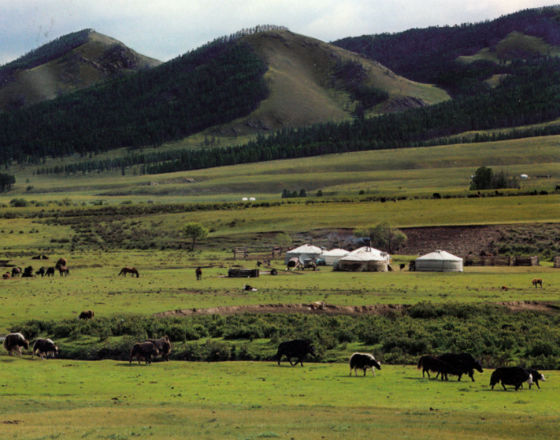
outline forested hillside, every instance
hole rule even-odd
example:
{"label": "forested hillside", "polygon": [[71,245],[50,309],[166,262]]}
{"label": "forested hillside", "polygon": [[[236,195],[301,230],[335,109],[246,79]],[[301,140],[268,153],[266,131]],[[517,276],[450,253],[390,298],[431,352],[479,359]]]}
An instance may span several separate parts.
{"label": "forested hillside", "polygon": [[525,10],[490,21],[473,24],[465,24],[458,26],[431,27],[423,29],[411,29],[404,32],[392,34],[366,35],[358,37],[350,37],[338,40],[334,44],[380,62],[399,74],[418,81],[436,84],[444,88],[454,96],[482,91],[488,86],[483,81],[495,74],[512,73],[512,69],[507,62],[519,58],[527,59],[543,57],[543,51],[527,45],[496,52],[497,63],[483,59],[477,60],[473,63],[466,63],[456,60],[462,56],[472,56],[484,49],[496,51],[496,47],[513,32],[541,39],[550,46],[560,46],[560,7],[546,8]]}

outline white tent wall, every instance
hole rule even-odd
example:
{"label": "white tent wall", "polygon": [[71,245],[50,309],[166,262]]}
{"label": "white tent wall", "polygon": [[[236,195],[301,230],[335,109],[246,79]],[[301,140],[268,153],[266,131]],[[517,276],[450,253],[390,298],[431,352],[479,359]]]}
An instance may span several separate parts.
{"label": "white tent wall", "polygon": [[450,272],[463,272],[463,259],[444,251],[435,251],[420,257],[415,260],[415,271],[427,271]]}

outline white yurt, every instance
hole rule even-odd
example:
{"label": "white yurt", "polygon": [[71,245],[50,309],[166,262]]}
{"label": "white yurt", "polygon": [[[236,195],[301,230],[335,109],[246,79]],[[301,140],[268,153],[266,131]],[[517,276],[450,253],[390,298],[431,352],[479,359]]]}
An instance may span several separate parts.
{"label": "white yurt", "polygon": [[323,252],[320,257],[321,258],[325,261],[325,265],[329,266],[333,266],[343,257],[349,254],[349,251],[343,249],[337,248],[333,248],[335,249],[328,250]]}
{"label": "white yurt", "polygon": [[415,271],[428,271],[451,272],[463,272],[463,259],[442,250],[437,250],[420,257],[415,260]]}
{"label": "white yurt", "polygon": [[290,250],[286,253],[285,260],[286,265],[290,259],[296,257],[302,262],[306,259],[312,259],[314,260],[320,256],[323,251],[322,249],[316,246],[305,244],[294,249]]}
{"label": "white yurt", "polygon": [[362,247],[351,252],[344,257],[340,258],[334,270],[347,271],[373,271],[384,272],[388,271],[388,266],[390,262],[390,255],[377,249],[369,247]]}

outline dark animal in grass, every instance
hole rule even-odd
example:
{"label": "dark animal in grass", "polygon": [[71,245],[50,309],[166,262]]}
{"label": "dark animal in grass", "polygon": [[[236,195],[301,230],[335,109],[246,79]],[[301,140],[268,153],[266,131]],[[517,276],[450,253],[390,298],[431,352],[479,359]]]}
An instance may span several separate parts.
{"label": "dark animal in grass", "polygon": [[463,374],[467,374],[473,382],[475,381],[474,376],[474,369],[482,373],[483,371],[481,364],[476,360],[475,360],[471,354],[467,353],[462,353],[458,354],[452,353],[446,353],[437,357],[448,364],[452,367],[448,374],[457,375],[458,377],[458,381],[460,381]]}
{"label": "dark animal in grass", "polygon": [[131,274],[131,276],[136,276],[137,278],[139,277],[139,273],[137,269],[134,267],[123,267],[119,273],[119,277],[121,275],[126,277],[127,274]]}
{"label": "dark animal in grass", "polygon": [[23,348],[29,349],[29,343],[26,339],[21,333],[17,332],[18,333],[11,333],[6,336],[3,343],[4,347],[8,352],[10,356],[16,351],[21,357]]}
{"label": "dark animal in grass", "polygon": [[363,372],[363,376],[365,376],[368,368],[371,368],[373,376],[375,376],[375,368],[381,371],[381,365],[375,358],[372,354],[366,353],[361,353],[357,352],[352,354],[349,360],[350,372],[350,377],[353,369],[356,377],[357,375],[357,370],[362,368]]}
{"label": "dark animal in grass", "polygon": [[144,342],[140,343],[136,343],[132,348],[130,354],[129,363],[132,363],[133,359],[137,359],[139,364],[144,360],[146,364],[150,364],[152,360],[152,357],[159,355],[159,351],[155,344],[151,342]]}
{"label": "dark animal in grass", "polygon": [[87,311],[83,311],[80,313],[78,318],[81,319],[85,320],[92,319],[94,316],[94,311],[90,310],[85,310]]}
{"label": "dark animal in grass", "polygon": [[426,373],[430,379],[430,372],[436,373],[436,380],[439,375],[442,380],[448,380],[447,374],[451,372],[452,368],[449,364],[443,361],[436,357],[427,355],[420,358],[416,368],[421,369],[424,378]]}
{"label": "dark animal in grass", "polygon": [[58,269],[60,268],[58,267],[67,266],[68,264],[67,259],[63,257],[62,257],[58,259],[55,265],[55,268]]}
{"label": "dark animal in grass", "polygon": [[24,270],[22,274],[22,277],[33,277],[33,267],[31,266],[27,266]]}
{"label": "dark animal in grass", "polygon": [[20,275],[21,275],[22,271],[21,267],[13,267],[11,271],[11,277],[16,277]]}
{"label": "dark animal in grass", "polygon": [[51,277],[49,276],[54,276],[55,272],[55,267],[50,267],[46,269],[46,271],[45,275]]}
{"label": "dark animal in grass", "polygon": [[33,346],[33,352],[32,356],[37,355],[42,359],[50,357],[55,357],[58,353],[58,348],[55,344],[51,339],[37,339]]}
{"label": "dark animal in grass", "polygon": [[11,277],[11,276],[10,272],[5,272],[2,276],[3,279],[10,279]]}
{"label": "dark animal in grass", "polygon": [[542,289],[543,285],[543,280],[537,278],[532,280],[532,284],[536,289],[539,285]]}
{"label": "dark animal in grass", "polygon": [[[539,381],[546,381],[546,379],[544,375],[535,369],[528,369],[528,372],[531,374],[532,378],[532,383],[536,385],[539,390],[540,388]],[[529,384],[529,388],[531,388],[532,384]]]}
{"label": "dark animal in grass", "polygon": [[506,385],[513,385],[516,391],[521,387],[524,382],[528,382],[530,388],[533,382],[532,376],[527,369],[520,367],[502,367],[498,368],[492,373],[490,381],[490,385],[493,391],[495,385],[500,382],[503,387],[507,392]]}
{"label": "dark animal in grass", "polygon": [[65,276],[69,275],[69,268],[66,266],[59,266],[58,269],[59,273],[61,276]]}
{"label": "dark animal in grass", "polygon": [[202,275],[202,271],[201,267],[197,267],[195,271],[196,278],[197,280],[201,280]]}
{"label": "dark animal in grass", "polygon": [[167,335],[163,337],[158,339],[149,339],[145,342],[150,342],[155,345],[159,352],[163,360],[169,361],[169,356],[172,350],[172,345],[170,340]]}
{"label": "dark animal in grass", "polygon": [[[291,366],[296,366],[299,362],[303,368],[303,360],[307,354],[315,356],[315,352],[313,347],[310,341],[305,339],[295,339],[297,340],[286,341],[279,344],[277,353],[275,357],[279,366],[283,356],[286,356]],[[297,358],[295,362],[291,362],[293,358]]]}
{"label": "dark animal in grass", "polygon": [[45,277],[44,276],[46,272],[46,271],[45,267],[42,267],[38,269],[35,273],[36,275],[40,275],[41,277]]}
{"label": "dark animal in grass", "polygon": [[257,292],[258,290],[258,289],[247,284],[245,286],[244,284],[243,290],[246,291]]}

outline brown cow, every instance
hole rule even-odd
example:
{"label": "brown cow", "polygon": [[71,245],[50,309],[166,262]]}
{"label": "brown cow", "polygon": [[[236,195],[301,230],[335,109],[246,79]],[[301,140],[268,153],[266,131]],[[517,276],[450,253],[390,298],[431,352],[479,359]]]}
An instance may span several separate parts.
{"label": "brown cow", "polygon": [[140,365],[141,360],[144,360],[146,364],[150,364],[153,356],[157,356],[159,353],[159,351],[155,344],[151,342],[144,342],[140,343],[135,343],[130,352],[129,365],[135,357],[137,360]]}
{"label": "brown cow", "polygon": [[540,285],[541,289],[543,286],[543,280],[541,279],[536,278],[532,280],[533,287],[534,286],[536,288]]}
{"label": "brown cow", "polygon": [[154,344],[158,350],[160,355],[161,355],[163,360],[169,361],[169,356],[172,350],[172,345],[170,340],[168,336],[163,337],[158,339],[149,339],[145,342],[150,342]]}
{"label": "brown cow", "polygon": [[18,332],[19,333],[11,333],[6,336],[3,343],[4,347],[8,352],[10,356],[15,352],[19,353],[20,357],[22,354],[22,347],[29,350],[29,343],[22,334]]}
{"label": "brown cow", "polygon": [[82,311],[79,315],[79,319],[88,320],[88,319],[92,319],[94,317],[94,313],[92,310],[88,310],[86,311]]}
{"label": "brown cow", "polygon": [[50,356],[54,358],[58,353],[58,348],[51,339],[37,339],[33,346],[33,351],[32,355],[38,355],[42,359],[48,358]]}

